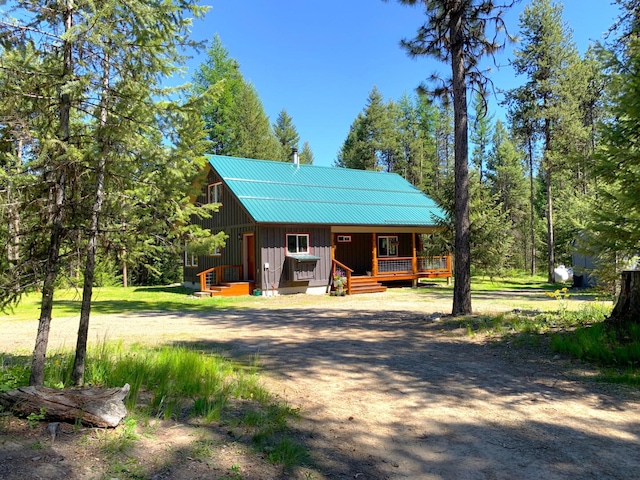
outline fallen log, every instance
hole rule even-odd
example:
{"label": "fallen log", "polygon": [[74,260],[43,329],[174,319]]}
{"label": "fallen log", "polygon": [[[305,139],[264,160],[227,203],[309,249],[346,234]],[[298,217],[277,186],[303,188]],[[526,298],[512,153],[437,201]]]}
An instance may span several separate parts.
{"label": "fallen log", "polygon": [[88,388],[60,390],[44,387],[28,386],[5,392],[0,393],[0,405],[19,415],[43,414],[45,419],[52,421],[59,421],[73,423],[80,421],[83,425],[97,427],[116,427],[127,413],[123,401],[129,390],[129,384],[125,384],[122,388]]}

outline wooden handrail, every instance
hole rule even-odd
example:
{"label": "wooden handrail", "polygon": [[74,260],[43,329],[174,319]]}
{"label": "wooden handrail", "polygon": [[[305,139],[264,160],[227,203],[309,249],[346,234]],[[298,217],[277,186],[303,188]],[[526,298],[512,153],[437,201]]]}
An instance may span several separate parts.
{"label": "wooden handrail", "polygon": [[208,287],[206,284],[206,277],[210,272],[215,271],[216,272],[215,279],[215,285],[220,285],[224,278],[224,274],[225,270],[235,268],[238,272],[238,280],[242,280],[242,265],[218,265],[220,266],[212,267],[197,274],[200,279],[200,291],[207,291]]}
{"label": "wooden handrail", "polygon": [[197,276],[200,277],[200,291],[204,291],[203,292],[207,290],[206,281],[206,275],[216,269],[216,267],[213,267],[198,273]]}
{"label": "wooden handrail", "polygon": [[342,263],[335,259],[332,259],[332,277],[335,276],[335,271],[337,266],[338,267],[344,269],[346,274],[347,280],[347,295],[351,295],[351,274],[355,271]]}

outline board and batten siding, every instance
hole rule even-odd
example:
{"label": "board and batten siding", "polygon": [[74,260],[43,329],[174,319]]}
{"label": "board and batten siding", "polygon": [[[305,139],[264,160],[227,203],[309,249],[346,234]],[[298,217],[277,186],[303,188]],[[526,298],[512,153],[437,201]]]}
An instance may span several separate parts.
{"label": "board and batten siding", "polygon": [[[194,217],[190,220],[215,233],[222,231],[227,235],[226,246],[221,249],[221,255],[208,255],[198,256],[198,267],[184,267],[184,282],[199,283],[197,273],[219,265],[243,265],[242,235],[247,232],[255,232],[256,228],[250,217],[223,183],[222,190],[222,204],[217,212],[213,213],[210,218],[202,218]],[[203,205],[208,203],[207,193],[208,185],[222,181],[212,169],[208,174],[206,183],[196,201]]]}
{"label": "board and batten siding", "polygon": [[[268,290],[286,287],[315,287],[328,286],[330,281],[331,263],[331,227],[325,227],[309,225],[269,226],[262,225],[257,229],[256,244],[260,247],[257,262],[261,271],[256,283],[263,290]],[[309,234],[310,254],[321,258],[312,265],[305,262],[299,265],[299,281],[292,278],[290,260],[286,260],[286,237],[287,233]],[[264,269],[264,263],[269,263],[269,270]]]}

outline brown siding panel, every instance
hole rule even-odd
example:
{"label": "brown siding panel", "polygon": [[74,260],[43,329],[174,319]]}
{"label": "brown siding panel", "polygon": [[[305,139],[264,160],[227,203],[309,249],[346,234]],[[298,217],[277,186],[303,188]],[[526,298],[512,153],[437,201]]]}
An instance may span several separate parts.
{"label": "brown siding panel", "polygon": [[351,242],[335,242],[336,249],[335,254],[336,259],[345,265],[354,270],[354,275],[365,275],[367,271],[371,271],[372,247],[372,235],[369,233],[357,233],[353,234],[336,234],[336,236],[351,236]]}
{"label": "brown siding panel", "polygon": [[[196,217],[192,218],[192,222],[199,224],[215,233],[223,231],[228,235],[226,246],[222,248],[220,256],[199,256],[197,268],[183,268],[184,281],[198,283],[197,273],[219,265],[243,265],[242,248],[242,233],[255,231],[256,227],[250,217],[227,188],[223,184],[222,197],[222,204],[217,212],[213,213],[210,218],[200,219]],[[221,180],[212,169],[208,175],[206,184],[202,188],[202,192],[196,201],[201,204],[207,204],[207,185]],[[256,254],[256,263],[258,264],[259,258]]]}
{"label": "brown siding panel", "polygon": [[[261,226],[255,242],[260,246],[261,258],[258,262],[264,276],[260,284],[262,289],[268,289],[301,285],[306,285],[310,287],[325,286],[329,284],[331,265],[331,234],[330,227],[309,226],[302,225],[298,226]],[[310,253],[320,258],[313,269],[313,276],[309,272],[310,266],[305,262],[297,268],[298,274],[292,274],[291,267],[285,257],[285,242],[287,233],[309,233]],[[264,270],[264,263],[269,263],[269,270]],[[299,281],[294,281],[296,275]]]}

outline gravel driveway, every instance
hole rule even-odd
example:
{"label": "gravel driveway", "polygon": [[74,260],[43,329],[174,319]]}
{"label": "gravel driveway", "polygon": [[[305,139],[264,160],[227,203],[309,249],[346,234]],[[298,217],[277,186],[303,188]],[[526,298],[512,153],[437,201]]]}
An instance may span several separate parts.
{"label": "gravel driveway", "polygon": [[[492,342],[482,337],[469,337],[463,329],[434,313],[451,309],[446,299],[408,301],[414,297],[384,293],[343,299],[301,300],[292,309],[287,299],[273,299],[260,309],[213,311],[206,314],[160,314],[112,315],[93,318],[90,338],[139,340],[153,338],[160,343],[173,342],[202,344],[241,356],[258,356],[270,389],[301,409],[302,420],[294,425],[309,448],[319,472],[327,479],[621,479],[640,478],[640,397],[637,391],[591,382],[592,371],[585,365],[531,348]],[[2,336],[0,352],[32,347],[36,326],[24,321],[24,327]],[[71,347],[78,320],[68,319],[55,322],[51,335],[51,344]],[[476,308],[512,308],[506,303],[498,307],[489,300],[476,302]],[[522,298],[518,305],[530,308]]]}

